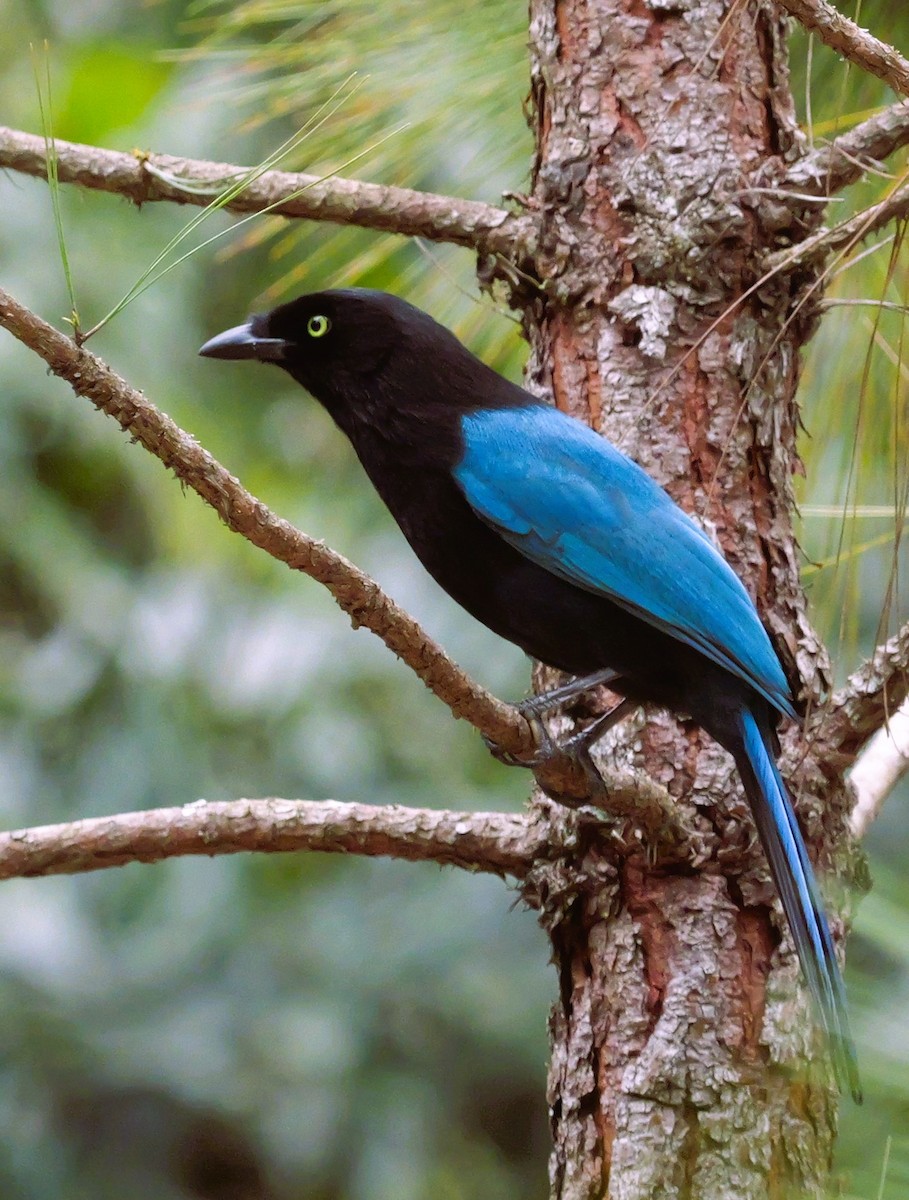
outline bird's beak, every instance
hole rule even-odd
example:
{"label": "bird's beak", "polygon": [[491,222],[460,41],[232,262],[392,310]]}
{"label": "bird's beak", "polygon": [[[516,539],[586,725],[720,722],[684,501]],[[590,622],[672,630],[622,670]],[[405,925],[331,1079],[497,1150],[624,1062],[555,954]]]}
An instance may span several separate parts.
{"label": "bird's beak", "polygon": [[253,332],[251,321],[218,334],[205,343],[198,352],[201,356],[231,360],[246,359],[280,362],[284,359],[288,343],[282,339],[260,337]]}

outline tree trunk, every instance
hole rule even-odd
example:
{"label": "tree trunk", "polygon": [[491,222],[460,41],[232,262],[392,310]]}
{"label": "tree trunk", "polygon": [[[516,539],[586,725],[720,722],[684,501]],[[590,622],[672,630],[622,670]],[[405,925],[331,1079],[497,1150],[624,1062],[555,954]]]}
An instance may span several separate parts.
{"label": "tree trunk", "polygon": [[[756,289],[765,255],[798,242],[817,226],[816,206],[770,190],[802,149],[788,86],[785,26],[773,4],[759,0],[531,0],[532,101],[538,148],[531,201],[544,217],[543,247],[536,264],[544,291],[524,308],[532,351],[527,384],[604,433],[660,480],[683,507],[699,516],[752,592],[799,696],[810,707],[826,686],[827,660],[806,615],[792,524],[791,474],[798,469],[795,396],[801,347],[812,330],[819,294],[810,271],[780,272]],[[668,786],[698,841],[696,869],[660,862],[632,838],[581,834],[573,859],[540,867],[527,891],[551,935],[562,988],[551,1018],[552,1195],[558,1199],[715,1200],[820,1195],[832,1152],[837,1099],[798,979],[798,968],[731,760],[692,725],[651,712],[621,726],[603,754],[641,769]],[[810,848],[822,871],[845,841],[843,783],[822,772],[802,744],[797,778],[784,764]],[[578,821],[547,804],[552,822]],[[788,730],[789,753],[799,748],[798,730]]]}

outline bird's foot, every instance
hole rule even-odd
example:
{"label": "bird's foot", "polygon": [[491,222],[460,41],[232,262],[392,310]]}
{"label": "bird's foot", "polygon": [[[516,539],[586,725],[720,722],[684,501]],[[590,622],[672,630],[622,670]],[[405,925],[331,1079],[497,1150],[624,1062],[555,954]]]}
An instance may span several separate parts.
{"label": "bird's foot", "polygon": [[532,770],[549,760],[558,749],[558,745],[535,713],[521,710],[534,735],[536,749],[528,756],[520,757],[506,750],[485,735],[481,735],[488,750],[502,765],[521,767]]}
{"label": "bird's foot", "polygon": [[594,721],[585,729],[562,742],[557,742],[540,719],[540,714],[531,706],[519,706],[534,734],[537,749],[528,757],[518,757],[484,736],[483,740],[494,757],[505,765],[516,766],[532,769],[543,765],[558,756],[566,756],[576,761],[588,774],[599,780],[599,774],[590,754],[591,747],[609,730],[637,707],[636,701],[624,699]]}

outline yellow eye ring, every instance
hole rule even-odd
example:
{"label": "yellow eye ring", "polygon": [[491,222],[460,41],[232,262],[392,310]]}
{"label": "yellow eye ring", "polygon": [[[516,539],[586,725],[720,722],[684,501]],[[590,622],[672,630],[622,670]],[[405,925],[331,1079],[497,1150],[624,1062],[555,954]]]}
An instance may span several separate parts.
{"label": "yellow eye ring", "polygon": [[315,315],[310,317],[307,323],[307,331],[310,336],[314,338],[318,338],[322,337],[331,329],[331,323],[329,318],[323,315]]}

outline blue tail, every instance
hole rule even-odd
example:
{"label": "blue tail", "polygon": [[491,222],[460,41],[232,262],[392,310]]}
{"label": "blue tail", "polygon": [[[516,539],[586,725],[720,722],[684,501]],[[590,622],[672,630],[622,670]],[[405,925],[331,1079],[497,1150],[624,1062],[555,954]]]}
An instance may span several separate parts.
{"label": "blue tail", "polygon": [[787,791],[777,768],[769,744],[770,728],[762,730],[754,713],[744,709],[738,718],[743,744],[736,759],[757,827],[816,1009],[827,1036],[838,1081],[849,1088],[856,1104],[862,1100],[855,1048],[849,1027],[845,991],[816,878]]}

